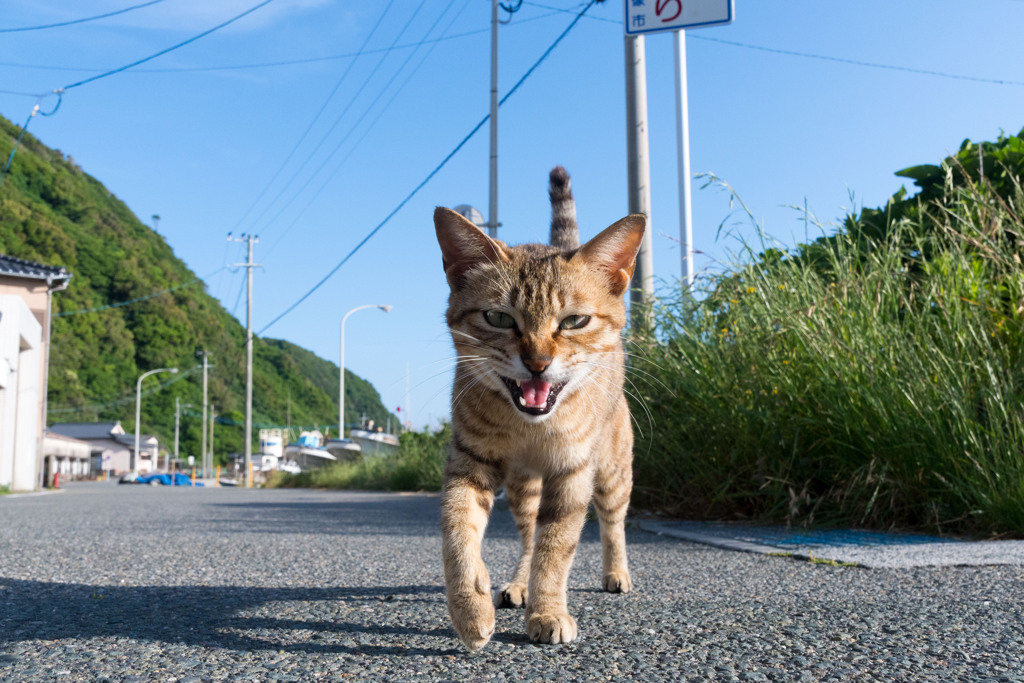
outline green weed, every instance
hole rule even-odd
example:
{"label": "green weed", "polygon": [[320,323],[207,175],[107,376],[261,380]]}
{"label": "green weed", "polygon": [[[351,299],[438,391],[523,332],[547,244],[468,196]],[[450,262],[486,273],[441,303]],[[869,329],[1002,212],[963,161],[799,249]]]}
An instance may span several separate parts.
{"label": "green weed", "polygon": [[1020,183],[1001,195],[982,184],[948,185],[940,200],[849,217],[843,231],[792,251],[744,245],[744,264],[704,279],[695,297],[679,291],[666,293],[652,305],[650,328],[631,338],[633,412],[638,421],[634,505],[697,518],[773,520],[795,525],[830,524],[987,533],[1024,534],[1024,270],[1021,265]]}

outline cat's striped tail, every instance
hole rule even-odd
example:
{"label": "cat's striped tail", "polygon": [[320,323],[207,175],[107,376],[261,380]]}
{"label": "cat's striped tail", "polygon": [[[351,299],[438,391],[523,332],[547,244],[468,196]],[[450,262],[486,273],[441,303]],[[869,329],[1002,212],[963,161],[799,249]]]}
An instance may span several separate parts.
{"label": "cat's striped tail", "polygon": [[562,166],[556,166],[550,173],[549,195],[551,201],[552,215],[550,235],[550,245],[560,249],[575,249],[579,247],[579,235],[574,198],[572,194],[570,176]]}

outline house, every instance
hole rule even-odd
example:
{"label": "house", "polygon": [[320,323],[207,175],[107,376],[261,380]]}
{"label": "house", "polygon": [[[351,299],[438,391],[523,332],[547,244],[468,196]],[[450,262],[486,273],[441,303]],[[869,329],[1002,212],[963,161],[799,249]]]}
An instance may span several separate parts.
{"label": "house", "polygon": [[0,254],[0,486],[13,490],[31,490],[40,488],[48,473],[43,454],[43,429],[45,424],[52,293],[67,288],[71,275],[64,268],[48,266]]}
{"label": "house", "polygon": [[[48,472],[59,473],[61,482],[89,477],[93,471],[99,472],[99,469],[93,470],[91,463],[92,457],[91,446],[89,442],[55,433],[45,429],[43,437],[43,453]],[[53,475],[50,473],[50,479],[49,483],[53,481]]]}
{"label": "house", "polygon": [[[131,455],[134,449],[134,434],[127,434],[119,422],[99,422],[97,423],[55,423],[48,428],[51,433],[87,442],[90,446],[92,467],[92,471],[98,474],[104,473],[109,476],[131,471]],[[156,436],[149,435],[140,435],[140,456],[135,470],[140,473],[156,471],[159,454],[159,442]]]}

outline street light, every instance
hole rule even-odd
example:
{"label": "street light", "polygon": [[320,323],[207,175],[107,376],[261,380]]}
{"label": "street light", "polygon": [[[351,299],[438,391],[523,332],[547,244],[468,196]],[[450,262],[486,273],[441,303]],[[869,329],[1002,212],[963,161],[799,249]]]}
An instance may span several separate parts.
{"label": "street light", "polygon": [[370,308],[378,308],[385,312],[389,312],[394,308],[390,305],[363,305],[350,310],[343,316],[340,326],[340,377],[339,400],[339,439],[344,439],[344,399],[345,395],[344,362],[344,341],[345,321],[349,316],[357,311]]}
{"label": "street light", "polygon": [[146,377],[153,374],[164,372],[177,373],[179,368],[160,368],[143,373],[137,380],[136,411],[135,422],[135,446],[131,471],[137,471],[139,458],[140,438],[141,404],[141,390],[142,380]]}

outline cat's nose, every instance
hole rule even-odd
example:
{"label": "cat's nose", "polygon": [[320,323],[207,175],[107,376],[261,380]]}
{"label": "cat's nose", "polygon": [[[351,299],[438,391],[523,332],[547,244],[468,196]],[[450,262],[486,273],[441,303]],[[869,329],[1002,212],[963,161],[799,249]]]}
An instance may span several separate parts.
{"label": "cat's nose", "polygon": [[522,361],[527,368],[535,377],[540,375],[548,368],[552,361],[551,356],[521,356]]}

